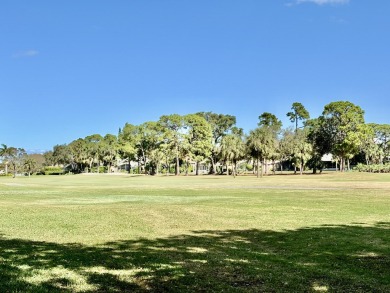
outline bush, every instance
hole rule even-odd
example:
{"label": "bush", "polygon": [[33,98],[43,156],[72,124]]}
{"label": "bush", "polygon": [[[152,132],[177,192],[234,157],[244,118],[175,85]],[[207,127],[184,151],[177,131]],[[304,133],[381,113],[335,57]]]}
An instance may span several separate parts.
{"label": "bush", "polygon": [[[103,173],[107,172],[107,167],[105,166],[100,166],[99,169],[99,173]],[[97,173],[97,167],[92,167],[91,169],[91,173]]]}
{"label": "bush", "polygon": [[364,172],[381,173],[390,173],[390,163],[382,164],[365,165],[361,163],[360,163],[353,169],[359,172]]}
{"label": "bush", "polygon": [[243,163],[245,164],[242,164],[237,168],[245,170],[246,171],[253,171],[254,166],[253,165],[248,163]]}
{"label": "bush", "polygon": [[63,168],[58,166],[46,166],[43,171],[45,175],[62,175],[64,172]]}

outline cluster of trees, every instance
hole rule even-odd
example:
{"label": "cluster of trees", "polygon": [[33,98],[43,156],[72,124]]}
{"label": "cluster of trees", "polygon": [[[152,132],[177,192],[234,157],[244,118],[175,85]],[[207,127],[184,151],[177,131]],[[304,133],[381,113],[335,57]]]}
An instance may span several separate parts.
{"label": "cluster of trees", "polygon": [[[53,150],[44,154],[45,164],[49,166],[63,165],[73,173],[110,171],[120,159],[128,161],[129,167],[135,168],[139,173],[158,174],[162,172],[169,173],[171,169],[176,176],[182,173],[188,174],[191,163],[195,165],[195,173],[199,174],[199,164],[206,161],[210,166],[210,173],[231,172],[234,177],[237,173],[237,164],[245,160],[254,166],[257,176],[262,176],[270,162],[274,165],[273,172],[277,161],[282,171],[283,163],[287,162],[302,173],[305,168],[310,168],[315,173],[323,168],[322,156],[330,153],[342,172],[349,167],[349,162],[353,158],[368,165],[384,163],[390,159],[390,124],[366,124],[364,120],[364,112],[359,106],[347,101],[339,101],[327,104],[320,118],[310,119],[309,113],[301,103],[293,103],[291,111],[286,114],[295,127],[282,128],[282,123],[274,114],[266,112],[259,116],[258,126],[247,134],[236,126],[236,116],[206,112],[184,115],[162,115],[158,121],[151,121],[138,125],[126,123],[119,131],[118,135],[108,134],[104,136],[96,134],[75,140],[68,144],[54,146]],[[23,149],[9,148],[3,145],[0,154],[6,167],[10,164],[16,174],[17,167],[29,165]],[[136,162],[135,167],[129,164]],[[225,167],[217,169],[221,165]]]}
{"label": "cluster of trees", "polygon": [[4,175],[8,175],[9,172],[13,174],[14,178],[18,172],[23,171],[29,176],[34,172],[38,171],[37,166],[40,160],[36,155],[27,155],[26,151],[22,148],[9,147],[2,143],[0,150],[0,156],[2,159],[2,163],[4,167]]}

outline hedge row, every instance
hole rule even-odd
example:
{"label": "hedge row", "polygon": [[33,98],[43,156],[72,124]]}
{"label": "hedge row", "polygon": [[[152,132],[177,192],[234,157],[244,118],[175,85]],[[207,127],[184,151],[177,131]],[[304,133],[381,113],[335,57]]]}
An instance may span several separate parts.
{"label": "hedge row", "polygon": [[48,166],[44,168],[43,173],[46,175],[61,175],[65,172],[64,171],[62,167],[52,166]]}
{"label": "hedge row", "polygon": [[360,172],[364,172],[379,173],[390,173],[390,163],[383,164],[367,165],[359,163],[356,167],[355,170],[356,170]]}

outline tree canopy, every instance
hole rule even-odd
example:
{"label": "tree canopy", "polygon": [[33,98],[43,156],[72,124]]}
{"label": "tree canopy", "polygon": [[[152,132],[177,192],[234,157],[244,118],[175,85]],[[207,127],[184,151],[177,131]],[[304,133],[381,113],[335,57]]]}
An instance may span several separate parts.
{"label": "tree canopy", "polygon": [[[320,117],[310,119],[309,113],[301,103],[295,101],[286,116],[296,125],[282,130],[282,121],[274,113],[264,112],[258,116],[259,120],[257,126],[245,134],[242,128],[236,127],[236,116],[209,112],[201,112],[183,115],[176,114],[162,115],[158,121],[147,121],[138,125],[127,123],[119,130],[118,135],[110,134],[102,135],[97,133],[76,139],[68,144],[59,144],[39,158],[43,161],[37,162],[21,148],[1,144],[0,155],[5,176],[11,168],[15,176],[16,172],[32,173],[49,166],[59,166],[68,172],[78,173],[83,172],[109,172],[126,164],[127,171],[154,175],[163,172],[168,175],[173,172],[177,175],[183,173],[187,174],[191,167],[198,176],[200,164],[206,165],[210,174],[230,172],[235,176],[240,165],[256,165],[258,177],[268,172],[270,164],[274,172],[278,163],[281,171],[284,163],[289,168],[299,169],[302,175],[304,168],[310,168],[315,173],[324,167],[323,155],[332,155],[333,160],[340,163],[340,170],[345,171],[351,159],[355,163],[382,164],[390,162],[390,125],[372,123],[366,124],[364,120],[364,111],[358,106],[348,101],[338,101],[326,104]],[[298,121],[303,121],[303,125],[299,126]]]}

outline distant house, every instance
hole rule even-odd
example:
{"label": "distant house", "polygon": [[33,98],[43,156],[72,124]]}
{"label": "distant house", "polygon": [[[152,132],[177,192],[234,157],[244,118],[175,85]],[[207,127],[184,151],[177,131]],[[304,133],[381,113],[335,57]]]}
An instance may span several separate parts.
{"label": "distant house", "polygon": [[321,161],[326,162],[332,162],[333,160],[333,155],[331,154],[326,154],[322,156]]}

